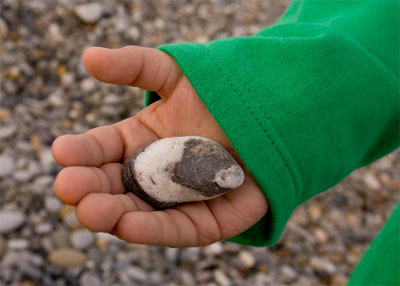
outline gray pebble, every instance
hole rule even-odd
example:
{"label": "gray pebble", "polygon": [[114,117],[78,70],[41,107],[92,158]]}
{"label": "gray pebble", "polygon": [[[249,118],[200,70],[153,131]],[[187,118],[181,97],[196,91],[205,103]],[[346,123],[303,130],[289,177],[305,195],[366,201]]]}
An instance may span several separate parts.
{"label": "gray pebble", "polygon": [[14,125],[8,125],[10,126],[5,126],[0,128],[0,139],[7,139],[11,137],[16,133],[17,129],[18,128]]}
{"label": "gray pebble", "polygon": [[62,204],[57,198],[53,196],[48,196],[50,197],[46,197],[45,202],[45,207],[47,211],[51,213],[55,213],[59,212],[60,208],[61,208]]}
{"label": "gray pebble", "polygon": [[12,173],[15,169],[15,163],[13,158],[7,155],[1,155],[0,158],[0,177],[4,177]]}
{"label": "gray pebble", "polygon": [[125,188],[157,208],[167,207],[184,202],[199,201],[214,198],[240,186],[244,179],[244,172],[232,156],[220,145],[209,139],[196,136],[186,136],[161,139],[138,150],[122,171],[122,177]]}
{"label": "gray pebble", "polygon": [[14,239],[9,239],[7,245],[8,249],[17,250],[25,249],[28,248],[29,244],[29,242],[27,239],[19,238],[12,238]]}
{"label": "gray pebble", "polygon": [[72,232],[70,239],[71,244],[76,248],[81,249],[85,249],[92,245],[94,241],[94,234],[86,229],[79,229],[77,230]]}
{"label": "gray pebble", "polygon": [[11,232],[15,230],[22,225],[25,221],[25,214],[19,211],[5,210],[0,210],[0,233],[7,233]]}
{"label": "gray pebble", "polygon": [[98,274],[91,272],[86,272],[82,274],[79,280],[80,284],[81,285],[85,285],[98,286],[103,285],[100,278]]}
{"label": "gray pebble", "polygon": [[97,3],[92,3],[84,4],[76,6],[74,10],[75,14],[79,17],[79,19],[86,23],[94,23],[98,21],[102,15],[104,8],[102,3],[99,3],[95,2]]}

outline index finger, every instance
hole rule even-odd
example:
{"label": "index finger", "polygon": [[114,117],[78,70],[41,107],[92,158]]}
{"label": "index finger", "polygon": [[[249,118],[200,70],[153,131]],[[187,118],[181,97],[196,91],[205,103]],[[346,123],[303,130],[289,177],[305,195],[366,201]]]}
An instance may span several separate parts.
{"label": "index finger", "polygon": [[100,166],[106,163],[117,162],[121,160],[124,151],[122,138],[118,128],[114,125],[109,125],[92,129],[83,134],[73,135],[68,134],[59,137],[53,142],[52,149],[53,156],[60,165],[67,166]]}

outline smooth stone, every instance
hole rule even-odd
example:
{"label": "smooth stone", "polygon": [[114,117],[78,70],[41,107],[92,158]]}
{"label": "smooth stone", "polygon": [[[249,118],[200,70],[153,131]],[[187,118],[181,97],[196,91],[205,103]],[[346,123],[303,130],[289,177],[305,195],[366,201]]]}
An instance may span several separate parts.
{"label": "smooth stone", "polygon": [[239,254],[239,259],[244,267],[248,268],[252,268],[255,264],[256,261],[254,255],[250,252],[245,250],[241,250]]}
{"label": "smooth stone", "polygon": [[22,225],[25,221],[25,214],[19,211],[4,210],[0,210],[0,233],[7,233],[11,232],[15,230]]}
{"label": "smooth stone", "polygon": [[76,248],[81,249],[85,249],[92,245],[94,241],[94,234],[86,229],[79,229],[77,230],[72,232],[70,239],[71,244]]}
{"label": "smooth stone", "polygon": [[8,240],[8,241],[7,245],[8,249],[16,250],[27,249],[29,246],[29,242],[27,239],[19,238],[15,238]]}
{"label": "smooth stone", "polygon": [[86,261],[86,255],[80,251],[70,248],[63,248],[52,251],[51,254],[50,252],[48,259],[49,259],[51,263],[62,266],[71,267],[81,265]]}
{"label": "smooth stone", "polygon": [[45,207],[48,212],[53,213],[58,213],[62,205],[62,204],[57,198],[53,196],[50,196],[45,199]]}
{"label": "smooth stone", "polygon": [[83,22],[88,23],[94,23],[98,21],[102,15],[103,14],[104,8],[102,4],[100,3],[90,3],[86,4],[82,4],[75,7],[74,11],[75,13]]}
{"label": "smooth stone", "polygon": [[243,170],[231,155],[219,144],[209,139],[196,136],[166,138],[156,141],[138,150],[123,169],[122,178],[126,190],[135,194],[156,208],[163,208],[186,202],[200,201],[214,198],[240,186],[243,182],[244,178]]}
{"label": "smooth stone", "polygon": [[14,171],[15,167],[15,163],[13,158],[7,155],[1,155],[0,158],[0,177],[4,177],[10,174]]}

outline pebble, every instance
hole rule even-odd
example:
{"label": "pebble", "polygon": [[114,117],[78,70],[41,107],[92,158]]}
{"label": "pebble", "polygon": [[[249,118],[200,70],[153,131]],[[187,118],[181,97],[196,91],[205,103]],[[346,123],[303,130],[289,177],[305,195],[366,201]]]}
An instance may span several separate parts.
{"label": "pebble", "polygon": [[67,267],[71,267],[81,265],[86,261],[86,255],[82,252],[78,250],[70,248],[60,248],[62,249],[57,249],[51,252],[50,253],[48,257],[51,263],[58,265]]}
{"label": "pebble", "polygon": [[62,248],[67,247],[70,245],[69,238],[69,232],[64,227],[60,227],[50,234],[52,241],[57,248]]}
{"label": "pebble", "polygon": [[70,211],[64,216],[63,220],[65,224],[71,228],[77,228],[81,226],[81,225],[76,216],[75,211]]}
{"label": "pebble", "polygon": [[17,127],[14,125],[8,125],[10,126],[0,127],[0,140],[8,139],[9,138],[13,136],[16,132],[17,131]]}
{"label": "pebble", "polygon": [[9,233],[15,230],[19,227],[25,222],[26,218],[24,213],[20,211],[4,210],[0,210],[0,233]]}
{"label": "pebble", "polygon": [[28,248],[29,244],[29,242],[27,239],[19,238],[12,238],[14,239],[9,239],[7,245],[8,248],[14,250],[20,250]]}
{"label": "pebble", "polygon": [[74,9],[75,14],[79,17],[79,19],[86,23],[94,23],[98,21],[102,15],[104,10],[103,4],[99,2],[92,2],[94,3],[83,4],[76,6]]}
{"label": "pebble", "polygon": [[80,88],[82,92],[87,93],[92,91],[96,88],[96,84],[94,80],[93,79],[89,77],[82,80],[80,84]]}
{"label": "pebble", "polygon": [[232,156],[220,145],[209,139],[195,136],[165,138],[154,142],[140,149],[128,162],[122,172],[122,178],[126,189],[135,194],[156,208],[162,208],[172,206],[180,203],[204,200],[214,198],[240,186],[244,179],[244,172]]}
{"label": "pebble", "polygon": [[243,250],[239,252],[239,258],[243,266],[247,268],[252,268],[255,264],[256,261],[254,256],[251,252]]}
{"label": "pebble", "polygon": [[62,204],[56,197],[52,196],[47,196],[45,200],[45,206],[46,210],[50,213],[58,213],[61,208]]}
{"label": "pebble", "polygon": [[10,156],[6,155],[0,155],[0,177],[5,177],[10,174],[15,170],[15,163],[14,159]]}
{"label": "pebble", "polygon": [[335,265],[328,260],[323,258],[317,257],[312,257],[310,261],[310,265],[316,270],[323,271],[325,271],[330,274],[334,274],[335,273],[337,269]]}
{"label": "pebble", "polygon": [[81,249],[85,249],[89,247],[93,244],[94,240],[94,234],[86,229],[80,229],[73,231],[70,238],[71,245],[76,248]]}
{"label": "pebble", "polygon": [[220,269],[216,269],[213,273],[214,278],[217,283],[222,286],[228,286],[232,285],[231,281],[230,280],[226,274]]}
{"label": "pebble", "polygon": [[42,222],[44,223],[40,223],[35,226],[35,232],[38,234],[46,234],[50,232],[53,228],[53,225],[50,223]]}
{"label": "pebble", "polygon": [[84,272],[79,279],[80,285],[97,286],[103,285],[103,284],[98,274],[91,272]]}
{"label": "pebble", "polygon": [[148,277],[147,272],[142,269],[138,267],[134,266],[129,266],[128,268],[124,270],[128,277],[138,282],[145,282]]}

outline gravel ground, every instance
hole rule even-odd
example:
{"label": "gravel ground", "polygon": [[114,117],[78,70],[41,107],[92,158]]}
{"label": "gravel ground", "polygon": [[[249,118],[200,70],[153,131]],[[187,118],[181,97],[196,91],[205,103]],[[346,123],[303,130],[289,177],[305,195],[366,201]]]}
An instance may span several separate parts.
{"label": "gravel ground", "polygon": [[292,217],[279,243],[269,248],[253,248],[222,242],[203,247],[179,249],[129,244],[103,233],[94,234],[86,230],[77,222],[73,207],[64,205],[54,196],[52,184],[60,167],[53,161],[50,150],[52,141],[58,136],[67,133],[79,133],[100,125],[109,124],[135,114],[142,107],[143,92],[138,89],[101,84],[88,76],[80,61],[81,52],[88,46],[118,47],[131,44],[155,47],[164,43],[188,41],[206,42],[214,39],[249,35],[275,22],[291,0],[226,1],[222,0],[204,1],[104,1],[89,5],[81,1],[59,0],[36,0],[32,1],[2,0],[0,4],[1,67],[0,120],[0,285],[284,285],[344,285],[354,267],[398,200],[400,181],[400,151],[395,152],[369,166],[356,171],[341,183],[298,208]]}

